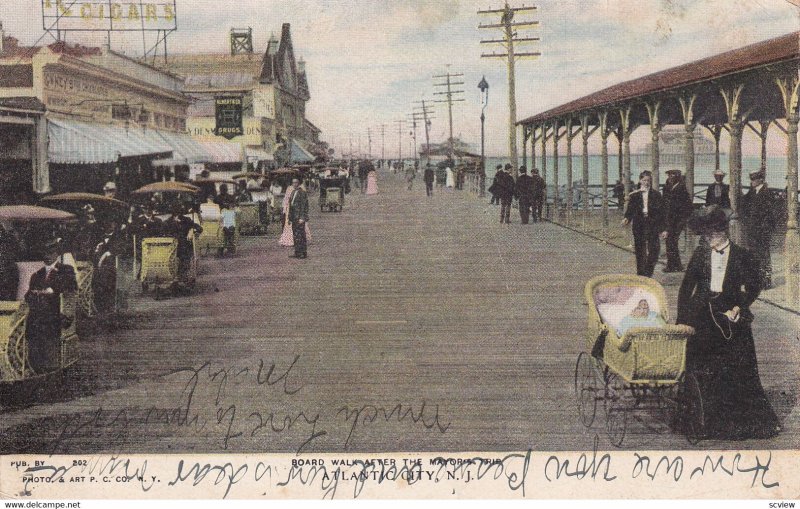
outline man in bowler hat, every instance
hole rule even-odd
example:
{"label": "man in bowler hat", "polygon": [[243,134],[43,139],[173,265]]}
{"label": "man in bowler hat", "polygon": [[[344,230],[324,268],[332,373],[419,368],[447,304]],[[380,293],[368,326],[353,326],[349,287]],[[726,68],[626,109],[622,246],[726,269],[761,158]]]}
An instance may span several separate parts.
{"label": "man in bowler hat", "polygon": [[519,176],[516,182],[514,194],[519,199],[519,211],[522,224],[529,224],[529,220],[531,209],[533,202],[534,182],[532,177],[527,175],[527,170],[524,165],[519,168]]}
{"label": "man in bowler hat", "polygon": [[678,244],[680,236],[686,225],[693,208],[692,199],[685,185],[681,170],[671,169],[666,172],[668,177],[663,189],[663,196],[666,207],[666,230],[667,234],[666,241],[667,266],[663,272],[679,272],[683,270]]}
{"label": "man in bowler hat", "polygon": [[772,269],[770,247],[770,242],[775,225],[774,216],[774,198],[765,182],[765,171],[755,171],[750,173],[751,187],[741,200],[740,213],[748,247],[757,259],[759,266],[759,275],[763,290],[772,287]]}

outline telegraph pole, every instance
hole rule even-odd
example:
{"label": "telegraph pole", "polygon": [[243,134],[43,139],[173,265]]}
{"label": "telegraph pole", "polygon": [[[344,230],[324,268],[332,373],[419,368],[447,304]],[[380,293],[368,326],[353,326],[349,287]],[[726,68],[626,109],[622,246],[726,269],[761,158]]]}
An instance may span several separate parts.
{"label": "telegraph pole", "polygon": [[381,124],[382,147],[382,152],[381,150],[382,156],[382,160],[385,161],[385,124]]}
{"label": "telegraph pole", "polygon": [[[434,87],[446,87],[446,92],[435,92],[434,95],[445,95],[447,99],[434,102],[448,104],[449,122],[449,156],[451,160],[455,161],[454,154],[453,121],[453,102],[462,102],[466,100],[461,97],[457,94],[463,94],[465,90],[453,90],[453,87],[465,85],[464,81],[458,81],[459,79],[463,80],[464,74],[453,74],[448,71],[445,75],[439,75],[432,77],[435,79],[445,79],[445,83],[434,83]],[[459,97],[454,99],[454,96]]]}
{"label": "telegraph pole", "polygon": [[402,138],[405,121],[403,120],[396,120],[395,122],[398,128],[398,161],[402,162],[403,158],[402,157]]}
{"label": "telegraph pole", "polygon": [[430,152],[431,148],[430,143],[430,123],[431,119],[430,115],[431,111],[431,106],[429,105],[431,101],[422,100],[416,103],[421,105],[421,109],[417,108],[417,112],[421,112],[424,123],[426,140],[426,144],[427,162],[430,162]]}
{"label": "telegraph pole", "polygon": [[540,56],[541,52],[515,52],[514,43],[527,43],[540,41],[538,37],[519,37],[515,29],[526,27],[537,26],[540,22],[531,20],[513,21],[516,13],[536,10],[536,6],[511,8],[506,1],[504,8],[478,11],[480,15],[500,15],[500,23],[480,24],[477,28],[492,29],[501,29],[503,33],[503,39],[494,39],[482,40],[481,44],[498,44],[505,48],[505,52],[482,53],[481,58],[503,58],[507,60],[507,65],[509,96],[509,154],[515,177],[517,176],[518,164],[518,155],[516,133],[516,108],[515,85],[515,61],[519,58],[534,58]]}
{"label": "telegraph pole", "polygon": [[372,137],[371,128],[367,128],[368,146],[368,157],[370,161],[372,158],[372,148],[371,150]]}

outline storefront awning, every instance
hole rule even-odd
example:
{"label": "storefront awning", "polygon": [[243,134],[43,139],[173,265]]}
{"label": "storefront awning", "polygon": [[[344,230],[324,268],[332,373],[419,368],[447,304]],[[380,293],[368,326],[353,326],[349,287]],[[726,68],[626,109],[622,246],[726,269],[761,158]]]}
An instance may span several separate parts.
{"label": "storefront awning", "polygon": [[306,150],[299,144],[293,140],[291,142],[291,163],[310,163],[315,161],[315,157]]}
{"label": "storefront awning", "polygon": [[49,162],[57,164],[104,164],[116,162],[119,158],[144,156],[158,154],[171,154],[173,150],[155,131],[138,128],[125,128],[109,125],[93,124],[68,120],[48,120],[48,134],[49,138],[48,151]]}
{"label": "storefront awning", "polygon": [[199,141],[203,148],[208,154],[211,160],[209,162],[218,164],[235,163],[242,163],[242,147],[240,143],[212,141]]}
{"label": "storefront awning", "polygon": [[186,134],[162,131],[158,131],[158,135],[168,144],[173,148],[173,159],[177,161],[183,161],[176,164],[192,164],[208,162],[212,162],[212,157],[201,144]]}
{"label": "storefront awning", "polygon": [[259,161],[273,161],[274,159],[273,155],[268,153],[264,149],[253,147],[245,147],[245,154],[247,158],[248,162]]}

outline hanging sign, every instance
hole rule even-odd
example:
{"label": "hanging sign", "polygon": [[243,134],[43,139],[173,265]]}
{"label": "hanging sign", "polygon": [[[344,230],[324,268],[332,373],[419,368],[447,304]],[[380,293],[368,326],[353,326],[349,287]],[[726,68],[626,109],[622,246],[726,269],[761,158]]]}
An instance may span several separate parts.
{"label": "hanging sign", "polygon": [[244,134],[243,121],[243,101],[241,97],[233,96],[225,96],[215,98],[215,115],[216,121],[215,134],[230,140]]}

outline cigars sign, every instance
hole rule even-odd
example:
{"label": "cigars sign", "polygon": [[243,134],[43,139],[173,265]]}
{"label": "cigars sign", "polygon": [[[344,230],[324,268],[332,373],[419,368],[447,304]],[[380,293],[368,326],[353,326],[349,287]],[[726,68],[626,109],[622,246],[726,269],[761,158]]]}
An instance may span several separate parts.
{"label": "cigars sign", "polygon": [[43,26],[45,30],[82,31],[171,31],[177,29],[177,19],[176,0],[148,1],[120,0],[92,1],[68,0],[42,0]]}

